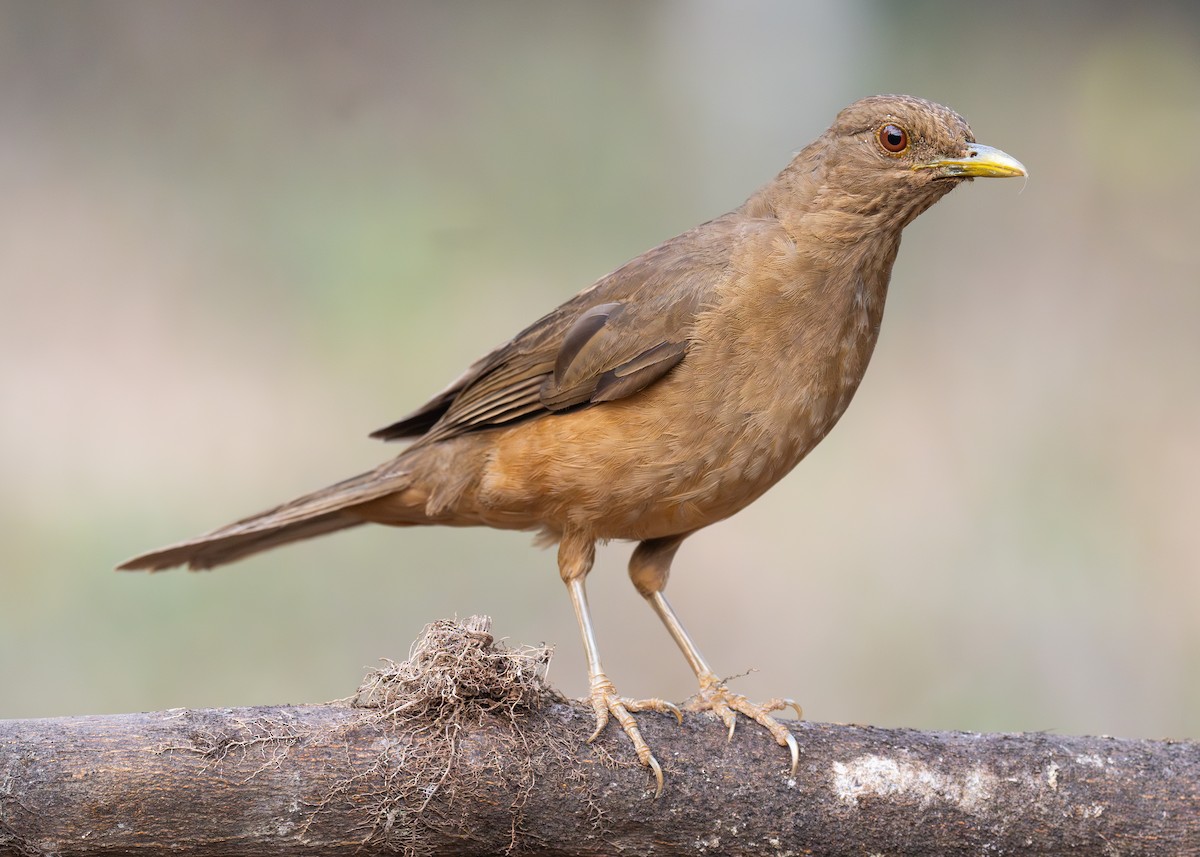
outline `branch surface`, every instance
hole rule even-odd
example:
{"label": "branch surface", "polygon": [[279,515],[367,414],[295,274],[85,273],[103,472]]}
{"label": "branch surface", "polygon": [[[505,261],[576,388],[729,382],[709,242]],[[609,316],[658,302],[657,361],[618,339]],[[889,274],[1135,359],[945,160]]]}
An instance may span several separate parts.
{"label": "branch surface", "polygon": [[545,650],[498,648],[486,630],[486,620],[435,623],[409,660],[371,675],[353,701],[320,705],[171,711],[124,715],[0,721],[0,854],[58,855],[175,854],[206,855],[356,854],[735,855],[1200,854],[1200,743],[1026,734],[939,733],[798,722],[790,725],[802,751],[797,775],[789,779],[787,752],[751,723],[742,724],[729,742],[721,725],[704,715],[687,715],[681,728],[669,716],[639,714],[639,725],[665,768],[666,790],[653,800],[654,779],[638,764],[623,733],[611,725],[592,746],[585,743],[594,723],[589,707],[561,700],[540,682]]}

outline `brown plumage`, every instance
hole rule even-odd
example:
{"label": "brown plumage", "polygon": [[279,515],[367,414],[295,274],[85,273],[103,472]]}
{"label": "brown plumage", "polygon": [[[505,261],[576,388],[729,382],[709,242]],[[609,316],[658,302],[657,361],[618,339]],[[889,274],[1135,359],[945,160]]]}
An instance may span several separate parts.
{"label": "brown plumage", "polygon": [[481,359],[429,403],[372,436],[415,440],[394,459],[363,474],[196,538],[131,559],[121,569],[210,568],[277,545],[367,523],[474,525],[539,531],[546,542],[558,542],[560,574],[568,585],[583,632],[599,734],[610,713],[618,718],[661,785],[661,771],[628,712],[646,708],[677,713],[668,703],[618,698],[600,666],[583,586],[598,539],[640,540],[629,566],[634,584],[660,616],[701,680],[696,707],[713,709],[732,730],[736,711],[755,718],[797,757],[793,738],[769,713],[785,701],[756,705],[727,690],[704,661],[662,595],[672,557],[686,535],[740,511],[787,473],[836,424],[862,378],[878,334],[890,273],[904,227],[964,179],[1024,175],[1023,166],[1002,152],[976,144],[966,121],[948,108],[906,96],[876,96],[846,107],[828,130],[739,208],[651,249],[578,294]]}

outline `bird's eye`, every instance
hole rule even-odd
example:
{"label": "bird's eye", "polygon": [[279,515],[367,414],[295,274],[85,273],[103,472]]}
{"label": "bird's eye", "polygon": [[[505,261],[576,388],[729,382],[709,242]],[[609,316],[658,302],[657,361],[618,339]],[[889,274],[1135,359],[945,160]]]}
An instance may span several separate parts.
{"label": "bird's eye", "polygon": [[885,151],[891,154],[900,154],[908,148],[909,142],[908,133],[901,127],[895,124],[889,123],[880,127],[877,133],[878,142]]}

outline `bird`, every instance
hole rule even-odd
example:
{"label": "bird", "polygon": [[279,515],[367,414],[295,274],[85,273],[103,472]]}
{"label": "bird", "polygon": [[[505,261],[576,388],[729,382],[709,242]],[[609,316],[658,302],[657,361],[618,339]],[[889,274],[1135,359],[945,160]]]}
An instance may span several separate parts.
{"label": "bird", "polygon": [[958,185],[976,178],[1027,176],[1025,166],[1001,150],[977,143],[967,121],[947,107],[909,95],[875,95],[840,110],[831,126],[739,207],[664,242],[603,277],[479,359],[423,405],[371,437],[410,442],[393,458],[366,472],[207,533],[127,560],[119,569],[212,568],[287,543],[367,524],[481,526],[536,532],[543,546],[557,545],[557,562],[578,622],[587,664],[595,741],[611,718],[619,723],[662,794],[664,773],[632,714],[651,710],[683,719],[678,706],[660,699],[635,700],[620,696],[604,669],[584,586],[599,542],[637,541],[627,568],[631,580],[681,650],[700,686],[686,708],[712,712],[732,733],[739,714],[758,723],[790,751],[793,775],[799,758],[795,738],[771,713],[797,704],[788,698],[755,703],[730,690],[706,660],[664,595],[673,559],[686,537],[743,509],[788,473],[836,425],[860,383],[878,338],[892,268],[905,227]]}

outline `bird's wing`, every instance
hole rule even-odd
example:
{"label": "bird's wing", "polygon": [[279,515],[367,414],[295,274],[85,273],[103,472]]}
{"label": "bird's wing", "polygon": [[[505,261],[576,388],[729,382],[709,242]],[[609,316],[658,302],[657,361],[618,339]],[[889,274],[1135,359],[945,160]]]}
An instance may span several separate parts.
{"label": "bird's wing", "polygon": [[446,389],[404,419],[372,434],[385,439],[424,435],[423,441],[441,440],[468,432],[502,425],[548,413],[620,399],[650,386],[685,358],[694,320],[714,286],[726,276],[728,251],[721,219],[679,236],[633,260],[531,325],[510,341],[479,360]]}

